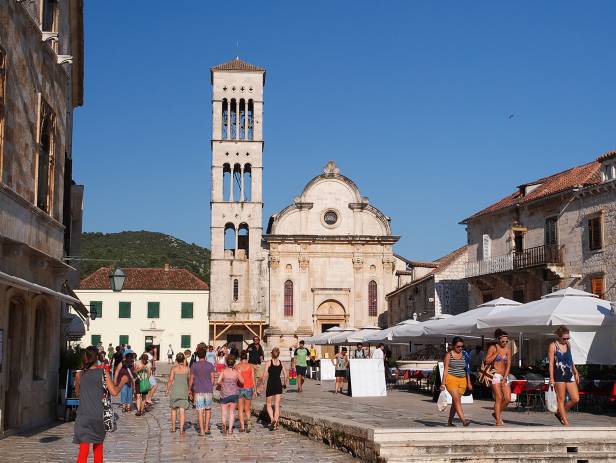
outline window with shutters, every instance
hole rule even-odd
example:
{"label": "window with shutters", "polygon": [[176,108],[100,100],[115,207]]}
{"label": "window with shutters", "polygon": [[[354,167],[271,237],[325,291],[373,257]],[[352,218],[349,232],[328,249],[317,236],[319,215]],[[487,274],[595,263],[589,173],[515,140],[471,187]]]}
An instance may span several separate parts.
{"label": "window with shutters", "polygon": [[293,281],[287,280],[284,285],[284,316],[291,317],[293,316]]}
{"label": "window with shutters", "polygon": [[591,292],[601,298],[605,297],[604,296],[604,277],[602,276],[596,276],[591,279]]}
{"label": "window with shutters", "polygon": [[238,279],[234,279],[233,282],[233,301],[236,302],[238,301],[239,297],[239,283]]}
{"label": "window with shutters", "polygon": [[182,302],[181,305],[181,318],[185,319],[188,318],[193,318],[193,303],[191,302]]}
{"label": "window with shutters", "polygon": [[119,318],[131,318],[131,303],[129,302],[119,302]]}
{"label": "window with shutters", "polygon": [[160,303],[158,302],[148,302],[147,307],[147,318],[156,318],[156,319],[160,317]]}
{"label": "window with shutters", "polygon": [[181,348],[185,348],[184,349],[192,347],[191,346],[191,335],[181,335]]}
{"label": "window with shutters", "polygon": [[97,335],[93,334],[92,336],[91,334],[91,345],[94,346],[98,346],[101,341],[101,335]]}
{"label": "window with shutters", "polygon": [[90,301],[90,309],[91,315],[98,319],[102,318],[102,311],[103,305],[102,301]]}
{"label": "window with shutters", "polygon": [[36,193],[37,207],[51,215],[53,210],[55,147],[55,115],[49,105],[43,100],[41,100],[39,130],[39,138],[36,177]]}
{"label": "window with shutters", "polygon": [[375,281],[370,281],[368,287],[368,316],[377,316],[377,285]]}
{"label": "window with shutters", "polygon": [[129,344],[129,335],[119,335],[119,344],[122,345],[122,344],[127,345]]}
{"label": "window with shutters", "polygon": [[557,217],[555,216],[553,217],[549,217],[545,219],[544,240],[544,245],[549,246],[558,245],[557,224]]}
{"label": "window with shutters", "polygon": [[597,216],[592,218],[588,220],[588,234],[589,250],[598,250],[602,249],[603,245],[603,241],[602,220],[601,216]]}

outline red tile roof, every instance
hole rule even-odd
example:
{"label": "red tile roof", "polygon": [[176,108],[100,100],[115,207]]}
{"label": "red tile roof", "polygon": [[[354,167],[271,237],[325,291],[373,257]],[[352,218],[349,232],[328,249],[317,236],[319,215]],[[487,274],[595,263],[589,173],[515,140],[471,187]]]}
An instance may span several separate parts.
{"label": "red tile roof", "polygon": [[[123,289],[131,290],[208,290],[209,286],[203,281],[191,272],[185,269],[175,268],[171,267],[167,269],[163,268],[122,268],[126,275],[126,278]],[[79,289],[111,289],[109,275],[112,269],[108,267],[102,267],[82,280]]]}
{"label": "red tile roof", "polygon": [[260,72],[265,72],[265,68],[264,68],[251,64],[239,59],[239,57],[232,60],[225,63],[214,66],[211,69],[211,71],[237,71]]}
{"label": "red tile roof", "polygon": [[616,150],[614,150],[605,153],[598,157],[597,160],[599,162],[605,161],[616,157]]}
{"label": "red tile roof", "polygon": [[[597,184],[601,182],[600,169],[600,162],[593,161],[535,181],[521,185],[517,191],[469,217],[461,222],[464,224],[469,220],[479,216],[492,213],[517,204],[524,204],[578,187],[588,186]],[[525,195],[521,192],[527,188],[525,187],[538,185]]]}

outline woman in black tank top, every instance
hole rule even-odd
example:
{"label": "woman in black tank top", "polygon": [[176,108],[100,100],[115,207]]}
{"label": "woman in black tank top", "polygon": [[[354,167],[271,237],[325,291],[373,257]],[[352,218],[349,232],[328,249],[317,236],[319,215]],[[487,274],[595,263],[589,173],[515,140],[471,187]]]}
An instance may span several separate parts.
{"label": "woman in black tank top", "polygon": [[[280,413],[280,404],[283,391],[286,387],[287,377],[285,369],[279,358],[280,351],[276,346],[271,353],[272,359],[266,362],[265,367],[265,374],[261,381],[266,384],[266,407],[271,423],[270,425],[271,429],[278,429],[278,424]],[[275,409],[272,407],[274,402]]]}

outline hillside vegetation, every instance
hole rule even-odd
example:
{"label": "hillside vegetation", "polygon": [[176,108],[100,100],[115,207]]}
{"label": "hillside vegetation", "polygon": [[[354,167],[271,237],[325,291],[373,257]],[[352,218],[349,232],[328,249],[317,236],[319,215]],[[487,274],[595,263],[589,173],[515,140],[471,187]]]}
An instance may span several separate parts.
{"label": "hillside vegetation", "polygon": [[[81,277],[83,278],[103,266],[110,266],[150,268],[163,267],[165,263],[169,263],[172,267],[184,268],[191,271],[209,284],[210,278],[210,250],[194,244],[187,243],[172,236],[157,232],[143,231],[126,231],[117,233],[82,233],[81,254],[83,259],[81,263]],[[87,259],[101,259],[100,261]]]}

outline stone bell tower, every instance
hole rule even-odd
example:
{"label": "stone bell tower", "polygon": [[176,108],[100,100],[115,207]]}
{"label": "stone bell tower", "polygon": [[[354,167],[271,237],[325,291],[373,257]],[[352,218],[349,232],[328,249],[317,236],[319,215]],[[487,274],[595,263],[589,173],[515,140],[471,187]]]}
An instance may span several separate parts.
{"label": "stone bell tower", "polygon": [[267,279],[267,267],[261,245],[263,231],[262,227],[263,113],[263,92],[265,80],[265,69],[245,62],[238,58],[211,68],[212,108],[211,173],[212,177],[211,206],[211,274],[209,315],[210,325],[210,340],[218,344],[231,341],[241,349],[241,341],[250,341],[255,334],[261,336],[266,319],[266,293],[261,282]]}

